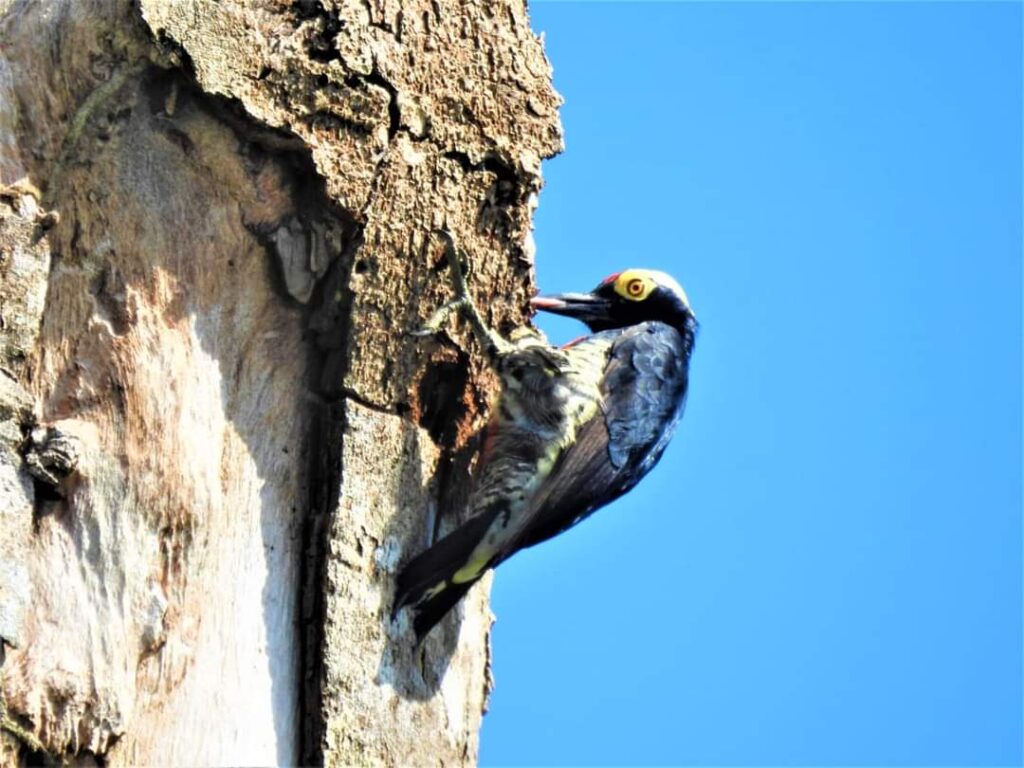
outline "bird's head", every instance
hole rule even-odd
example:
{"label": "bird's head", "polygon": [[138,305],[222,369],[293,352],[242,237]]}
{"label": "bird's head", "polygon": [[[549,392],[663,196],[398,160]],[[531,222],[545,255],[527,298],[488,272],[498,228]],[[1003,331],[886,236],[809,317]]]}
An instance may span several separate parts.
{"label": "bird's head", "polygon": [[606,277],[591,293],[569,293],[547,296],[538,296],[531,300],[532,306],[539,310],[576,318],[582,321],[594,332],[629,326],[648,321],[660,321],[677,328],[682,333],[693,333],[696,321],[685,292],[675,279],[661,271],[641,269],[629,269]]}

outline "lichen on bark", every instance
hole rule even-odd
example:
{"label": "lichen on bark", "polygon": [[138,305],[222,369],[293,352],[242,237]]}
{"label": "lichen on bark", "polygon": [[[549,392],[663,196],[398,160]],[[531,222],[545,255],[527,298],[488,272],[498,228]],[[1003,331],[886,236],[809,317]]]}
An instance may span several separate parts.
{"label": "lichen on bark", "polygon": [[[408,335],[447,295],[442,247],[429,233],[442,224],[454,231],[473,262],[473,287],[499,329],[524,323],[532,282],[530,219],[540,185],[540,162],[562,146],[550,69],[521,2],[397,3],[392,0],[181,0],[0,2],[0,184],[28,183],[0,197],[0,311],[18,319],[0,327],[0,692],[11,720],[53,757],[95,757],[111,764],[462,763],[475,761],[479,723],[488,688],[486,583],[418,650],[403,619],[388,620],[396,566],[457,519],[492,382],[468,335],[422,343]],[[7,731],[0,738],[0,756],[22,760],[33,748]]]}

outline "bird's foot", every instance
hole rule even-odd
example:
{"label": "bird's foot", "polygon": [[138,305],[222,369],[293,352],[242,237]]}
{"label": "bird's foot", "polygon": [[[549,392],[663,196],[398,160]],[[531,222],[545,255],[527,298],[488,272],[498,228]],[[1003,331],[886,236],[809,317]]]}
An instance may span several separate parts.
{"label": "bird's foot", "polygon": [[446,255],[456,297],[435,311],[422,328],[412,334],[418,337],[425,337],[436,335],[453,312],[461,315],[471,326],[479,341],[484,347],[489,357],[493,360],[508,350],[509,344],[500,335],[488,328],[469,293],[466,276],[470,272],[469,261],[464,255],[459,253],[453,236],[447,229],[439,228],[434,231],[446,240]]}
{"label": "bird's foot", "polygon": [[464,299],[460,298],[447,303],[438,308],[418,330],[412,331],[410,335],[423,338],[433,336],[439,333],[444,325],[452,314],[461,312],[466,302]]}

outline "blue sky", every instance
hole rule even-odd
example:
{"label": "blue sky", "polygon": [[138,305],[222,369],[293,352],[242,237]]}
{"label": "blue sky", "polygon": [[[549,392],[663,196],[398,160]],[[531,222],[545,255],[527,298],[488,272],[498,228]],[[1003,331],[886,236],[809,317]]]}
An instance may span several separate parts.
{"label": "blue sky", "polygon": [[[588,289],[606,274],[632,265],[666,269],[684,284],[701,322],[686,416],[662,463],[633,493],[560,538],[519,555],[498,570],[493,594],[495,691],[482,733],[482,764],[1019,765],[1022,739],[1021,442],[1021,5],[1006,3],[532,3],[533,28],[544,32],[563,106],[566,152],[543,167],[547,183],[536,217],[538,282],[545,292]],[[579,334],[573,321],[542,316],[539,323],[558,342]]]}

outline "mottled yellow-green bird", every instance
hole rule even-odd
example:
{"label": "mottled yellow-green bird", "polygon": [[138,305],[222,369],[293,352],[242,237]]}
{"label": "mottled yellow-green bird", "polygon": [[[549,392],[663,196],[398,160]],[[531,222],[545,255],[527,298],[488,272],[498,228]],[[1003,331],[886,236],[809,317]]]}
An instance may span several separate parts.
{"label": "mottled yellow-green bird", "polygon": [[432,331],[452,308],[464,312],[483,341],[501,382],[501,391],[484,442],[468,502],[470,517],[463,525],[411,560],[399,573],[394,611],[411,604],[415,612],[414,630],[421,641],[482,575],[518,551],[555,536],[633,488],[657,463],[671,438],[683,408],[697,324],[684,291],[674,279],[661,271],[631,269],[607,277],[590,293],[537,297],[531,303],[539,310],[577,317],[594,332],[562,348],[551,347],[540,335],[522,334],[510,343],[487,329],[466,295],[460,272],[455,281],[462,295],[431,324]]}

